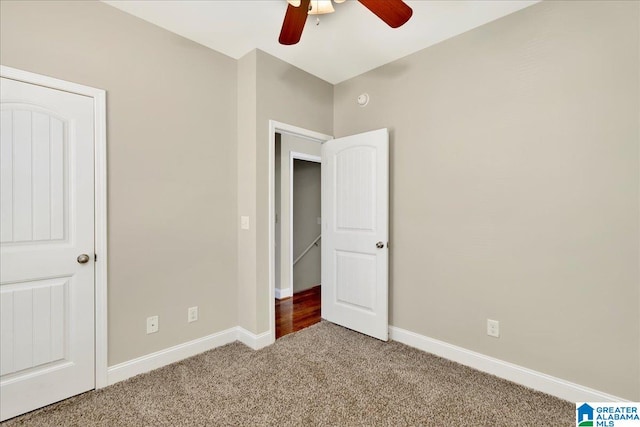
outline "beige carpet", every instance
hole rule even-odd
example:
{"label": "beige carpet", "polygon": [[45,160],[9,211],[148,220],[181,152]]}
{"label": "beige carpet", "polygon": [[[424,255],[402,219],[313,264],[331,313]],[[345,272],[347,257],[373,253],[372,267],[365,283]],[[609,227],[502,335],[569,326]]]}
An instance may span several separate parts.
{"label": "beige carpet", "polygon": [[274,345],[256,352],[239,343],[233,343],[95,392],[90,392],[8,421],[2,425],[55,426],[216,426],[221,425],[260,426],[264,425],[345,426],[356,425],[419,426],[574,426],[574,404],[537,392],[394,342],[384,343],[329,323],[324,322],[278,340]]}

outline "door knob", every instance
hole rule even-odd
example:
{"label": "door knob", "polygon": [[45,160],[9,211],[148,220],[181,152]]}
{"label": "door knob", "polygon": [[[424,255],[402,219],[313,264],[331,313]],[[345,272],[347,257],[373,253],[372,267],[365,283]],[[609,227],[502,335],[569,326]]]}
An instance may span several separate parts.
{"label": "door knob", "polygon": [[89,255],[85,254],[82,254],[77,257],[77,262],[81,264],[87,263],[90,259]]}
{"label": "door knob", "polygon": [[376,243],[376,247],[379,249],[385,248],[384,247],[384,243],[380,241]]}

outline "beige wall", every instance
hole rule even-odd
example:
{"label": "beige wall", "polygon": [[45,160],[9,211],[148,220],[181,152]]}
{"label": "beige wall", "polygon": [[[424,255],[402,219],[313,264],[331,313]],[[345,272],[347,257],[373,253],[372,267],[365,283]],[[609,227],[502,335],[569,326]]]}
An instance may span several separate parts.
{"label": "beige wall", "polygon": [[280,151],[281,155],[280,160],[280,225],[279,229],[280,233],[279,259],[280,263],[280,283],[276,282],[276,287],[283,289],[290,289],[293,279],[291,273],[291,264],[296,255],[295,249],[292,253],[291,242],[291,203],[290,205],[291,193],[290,158],[292,152],[300,153],[319,157],[321,154],[321,144],[318,142],[288,134],[283,134],[280,138]]}
{"label": "beige wall", "polygon": [[[335,86],[334,123],[337,137],[383,127],[391,128],[391,201],[390,324],[628,399],[640,400],[639,213],[639,2],[543,2]],[[486,318],[500,320],[501,338],[486,336]],[[372,97],[369,106],[360,109],[354,99],[364,91]]]}
{"label": "beige wall", "polygon": [[[228,303],[236,299],[236,211],[227,207],[236,205],[236,92],[235,85],[236,61],[98,2],[4,1],[0,2],[0,60],[1,64],[107,90],[108,118],[108,210],[109,278],[108,291],[109,365],[115,364],[237,325],[236,306]],[[159,315],[159,333],[146,335],[146,316]],[[199,322],[187,323],[187,307],[199,305]]]}
{"label": "beige wall", "polygon": [[[237,82],[238,86],[237,139],[237,210],[238,214],[236,226],[237,234],[237,264],[238,270],[237,292],[238,324],[249,331],[255,332],[256,322],[256,187],[256,143],[255,139],[256,129],[256,51],[254,50],[238,60],[238,75]],[[249,230],[240,229],[240,216],[249,216]]]}
{"label": "beige wall", "polygon": [[[241,326],[254,333],[262,333],[269,329],[269,308],[273,301],[269,299],[268,276],[269,267],[268,218],[269,119],[330,135],[333,128],[333,86],[322,80],[264,52],[256,50],[256,88],[257,112],[255,140],[256,172],[254,184],[255,190],[237,193],[239,199],[251,199],[255,193],[255,216],[250,219],[256,226],[256,253],[255,264],[251,252],[239,253],[238,263],[240,270],[256,268],[256,279],[254,284],[255,298],[247,294],[240,297],[239,304],[240,310],[253,310],[256,316],[256,323],[240,323]],[[239,163],[243,161],[243,156],[238,156]],[[239,317],[245,316],[240,312]]]}
{"label": "beige wall", "polygon": [[[297,259],[303,252],[321,233],[321,226],[317,220],[321,215],[321,164],[303,160],[294,160],[293,195],[293,260]],[[293,266],[293,293],[299,292],[320,284],[321,276],[321,241],[319,241]]]}

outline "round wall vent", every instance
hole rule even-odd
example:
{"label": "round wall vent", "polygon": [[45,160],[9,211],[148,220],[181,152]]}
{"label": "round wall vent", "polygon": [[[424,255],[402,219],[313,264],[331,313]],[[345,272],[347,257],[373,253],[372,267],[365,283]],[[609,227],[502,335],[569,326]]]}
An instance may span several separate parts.
{"label": "round wall vent", "polygon": [[367,93],[363,93],[357,97],[357,102],[359,106],[363,107],[367,105],[370,99],[368,94]]}

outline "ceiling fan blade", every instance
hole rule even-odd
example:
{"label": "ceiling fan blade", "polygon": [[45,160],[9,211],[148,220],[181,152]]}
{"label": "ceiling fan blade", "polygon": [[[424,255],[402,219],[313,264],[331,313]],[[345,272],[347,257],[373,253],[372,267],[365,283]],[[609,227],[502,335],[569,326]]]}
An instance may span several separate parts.
{"label": "ceiling fan blade", "polygon": [[359,0],[362,4],[386,23],[393,28],[397,28],[401,26],[409,20],[413,13],[412,9],[402,0]]}
{"label": "ceiling fan blade", "polygon": [[290,4],[288,4],[284,20],[279,38],[279,42],[284,45],[292,45],[298,43],[301,37],[308,14],[310,0],[302,0],[299,7],[295,7]]}

